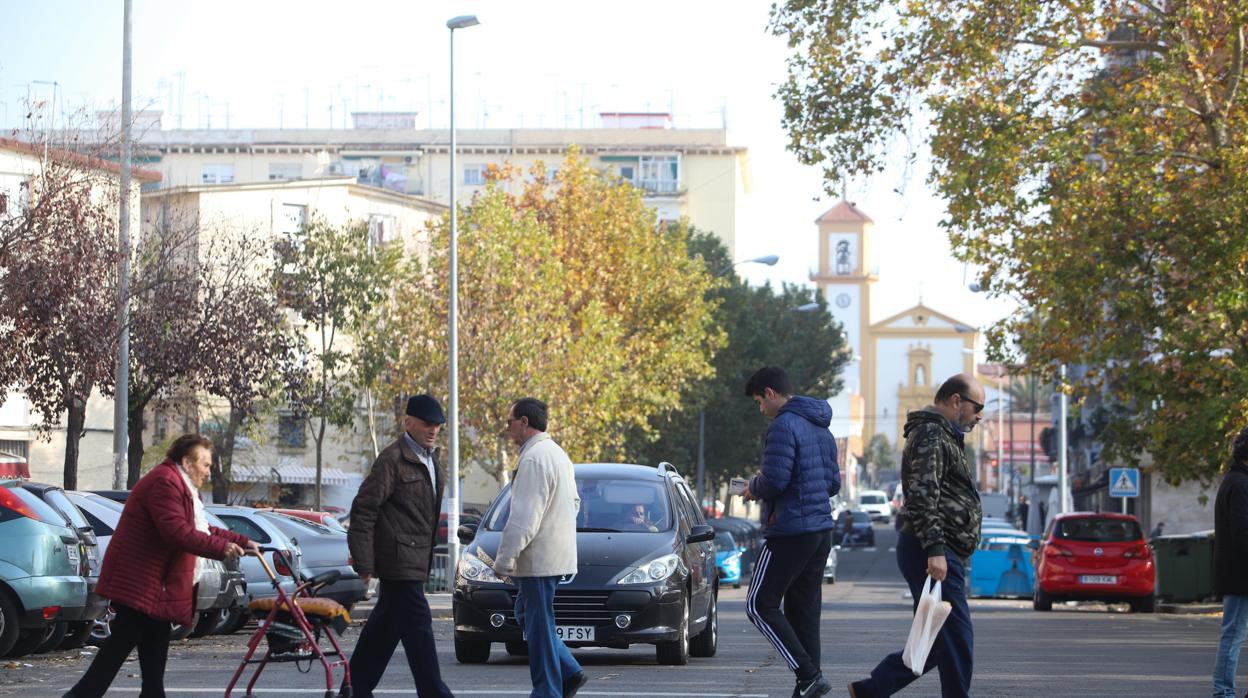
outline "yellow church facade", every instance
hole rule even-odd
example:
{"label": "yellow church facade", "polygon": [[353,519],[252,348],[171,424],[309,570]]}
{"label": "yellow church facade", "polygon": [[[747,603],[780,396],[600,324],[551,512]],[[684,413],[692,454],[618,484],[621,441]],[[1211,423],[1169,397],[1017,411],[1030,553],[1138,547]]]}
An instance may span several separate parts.
{"label": "yellow church facade", "polygon": [[811,278],[828,301],[829,311],[842,326],[853,358],[845,372],[845,390],[831,399],[834,415],[832,430],[836,436],[849,438],[850,450],[859,455],[874,434],[883,434],[895,449],[899,449],[906,412],[930,404],[938,384],[955,373],[975,371],[973,351],[978,334],[976,329],[951,316],[928,307],[922,303],[878,321],[871,322],[871,288],[880,280],[871,258],[873,220],[851,203],[842,200],[817,219],[819,260]]}

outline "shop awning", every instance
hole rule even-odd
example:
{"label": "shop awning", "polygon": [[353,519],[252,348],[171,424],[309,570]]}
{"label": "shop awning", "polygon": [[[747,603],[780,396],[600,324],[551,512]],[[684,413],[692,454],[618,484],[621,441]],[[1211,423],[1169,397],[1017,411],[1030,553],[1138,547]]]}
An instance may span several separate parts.
{"label": "shop awning", "polygon": [[[314,466],[306,466],[302,462],[288,461],[271,467],[237,465],[232,468],[231,479],[235,482],[247,482],[254,483],[265,482],[286,485],[314,485],[316,481],[316,470]],[[359,478],[354,476],[338,468],[322,467],[322,485],[348,485]]]}
{"label": "shop awning", "polygon": [[16,477],[30,479],[29,467],[25,458],[11,454],[0,452],[0,477],[7,478],[12,478]]}

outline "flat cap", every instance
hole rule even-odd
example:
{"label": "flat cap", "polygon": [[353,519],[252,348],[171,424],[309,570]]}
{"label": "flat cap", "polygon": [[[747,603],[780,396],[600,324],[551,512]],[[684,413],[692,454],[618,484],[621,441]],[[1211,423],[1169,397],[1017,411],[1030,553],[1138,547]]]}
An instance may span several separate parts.
{"label": "flat cap", "polygon": [[426,394],[409,397],[406,408],[406,414],[431,424],[443,424],[446,420],[442,407],[437,400]]}

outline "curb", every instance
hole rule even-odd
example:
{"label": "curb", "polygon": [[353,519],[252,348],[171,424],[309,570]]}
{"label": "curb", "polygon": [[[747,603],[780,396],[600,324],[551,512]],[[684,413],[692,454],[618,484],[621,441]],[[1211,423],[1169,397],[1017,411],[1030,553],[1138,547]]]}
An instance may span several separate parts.
{"label": "curb", "polygon": [[1190,604],[1165,603],[1158,604],[1156,609],[1158,613],[1185,615],[1197,615],[1221,613],[1223,609],[1222,604]]}
{"label": "curb", "polygon": [[[427,597],[429,604],[432,618],[436,620],[444,620],[453,618],[453,610],[450,594],[429,594]],[[357,603],[351,611],[352,620],[362,622],[366,621],[376,604],[375,598],[370,600]]]}

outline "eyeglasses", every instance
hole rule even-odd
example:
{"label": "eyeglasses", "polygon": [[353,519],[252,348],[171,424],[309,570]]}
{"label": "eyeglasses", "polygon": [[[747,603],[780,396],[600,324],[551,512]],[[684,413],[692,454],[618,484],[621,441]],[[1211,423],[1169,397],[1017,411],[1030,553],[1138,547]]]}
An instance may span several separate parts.
{"label": "eyeglasses", "polygon": [[983,411],[985,405],[981,403],[977,402],[962,394],[958,394],[961,399],[971,404],[975,407],[975,413],[977,414]]}

